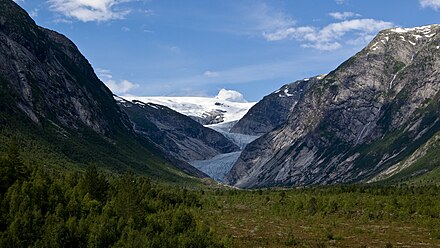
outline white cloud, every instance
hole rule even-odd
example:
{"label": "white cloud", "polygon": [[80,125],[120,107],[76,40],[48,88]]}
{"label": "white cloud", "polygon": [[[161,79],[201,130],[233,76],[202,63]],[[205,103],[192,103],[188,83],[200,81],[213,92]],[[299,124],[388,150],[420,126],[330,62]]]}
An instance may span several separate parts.
{"label": "white cloud", "polygon": [[271,33],[272,32],[263,32],[263,35],[267,41],[276,41],[290,38],[294,38],[299,39],[304,36],[309,35],[315,32],[315,28],[307,26],[303,26],[305,27],[291,27],[284,29],[279,29]]}
{"label": "white cloud", "polygon": [[123,80],[119,83],[114,80],[110,70],[102,69],[97,69],[96,72],[98,76],[111,91],[115,94],[125,94],[129,92],[134,89],[139,87],[139,85],[131,82],[127,80]]}
{"label": "white cloud", "polygon": [[109,89],[115,94],[123,94],[127,93],[136,88],[140,86],[127,80],[124,80],[119,83],[113,80],[106,80],[108,81],[104,81],[104,82]]}
{"label": "white cloud", "polygon": [[291,27],[283,29],[279,29],[274,32],[264,32],[263,35],[266,40],[271,41],[275,41],[287,39],[294,39],[298,41],[303,42],[302,46],[323,50],[334,50],[343,47],[341,43],[344,37],[348,44],[352,44],[356,41],[360,41],[369,38],[380,30],[392,27],[393,23],[371,19],[355,19],[353,20],[348,20],[340,22],[332,23],[322,28],[306,26],[302,27]]}
{"label": "white cloud", "polygon": [[331,12],[333,13],[329,13],[329,17],[330,16],[337,20],[345,20],[354,17],[360,17],[361,15],[356,13],[350,12]]}
{"label": "white cloud", "polygon": [[423,8],[428,8],[426,7],[433,8],[435,10],[440,10],[440,0],[420,0],[420,3]]}
{"label": "white cloud", "polygon": [[129,32],[130,30],[130,28],[125,26],[121,28],[121,31],[125,32]]}
{"label": "white cloud", "polygon": [[206,71],[205,71],[203,75],[205,75],[205,76],[210,78],[214,77],[218,77],[219,75],[219,73],[214,71],[208,71],[210,70]]}
{"label": "white cloud", "polygon": [[345,0],[335,0],[336,4],[341,5],[345,3]]}
{"label": "white cloud", "polygon": [[77,19],[84,22],[97,21],[107,21],[117,19],[123,19],[126,15],[130,13],[130,10],[121,10],[115,7],[122,3],[130,1],[128,0],[63,0],[48,0],[50,7],[52,11],[60,13],[70,18]]}
{"label": "white cloud", "polygon": [[96,68],[96,73],[98,77],[102,80],[108,80],[113,78],[113,77],[110,70],[98,68],[97,70]]}
{"label": "white cloud", "polygon": [[38,11],[38,9],[34,9],[30,11],[29,12],[29,16],[33,18],[39,17],[38,16],[39,9]]}
{"label": "white cloud", "polygon": [[240,92],[232,90],[222,89],[221,89],[218,94],[215,98],[221,100],[235,102],[247,102],[244,98],[244,97]]}

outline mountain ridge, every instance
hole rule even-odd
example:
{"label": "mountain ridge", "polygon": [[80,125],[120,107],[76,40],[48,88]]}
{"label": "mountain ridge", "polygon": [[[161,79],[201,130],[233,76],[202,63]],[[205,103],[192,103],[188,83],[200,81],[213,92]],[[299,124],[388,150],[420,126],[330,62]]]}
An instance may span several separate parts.
{"label": "mountain ridge", "polygon": [[[32,146],[38,147],[45,146],[51,147],[51,151],[45,151],[49,157],[61,157],[54,166],[63,167],[67,164],[82,167],[92,163],[114,172],[131,171],[145,175],[157,180],[166,180],[170,182],[195,182],[194,176],[206,176],[185,162],[177,160],[164,153],[159,147],[135,133],[127,116],[117,105],[110,90],[99,80],[90,64],[73,43],[63,35],[38,26],[22,8],[12,1],[0,0],[0,91],[2,95],[0,106],[1,139],[8,139],[12,135],[18,136],[25,147],[31,145],[31,149],[21,151],[28,157],[32,157]],[[39,160],[33,160],[35,166],[44,166],[47,162],[43,156],[38,155]],[[1,143],[2,150],[6,144]]]}
{"label": "mountain ridge", "polygon": [[389,29],[380,32],[367,47],[341,65],[322,79],[309,86],[304,98],[295,106],[286,123],[248,145],[228,175],[229,183],[238,187],[287,186],[357,182],[368,179],[402,159],[428,140],[438,127],[438,93],[439,43],[440,25],[431,25],[412,29]]}
{"label": "mountain ridge", "polygon": [[227,139],[221,134],[200,124],[189,117],[174,111],[166,106],[150,103],[144,103],[136,100],[132,101],[128,101],[120,97],[115,97],[119,106],[126,112],[134,126],[134,130],[150,140],[160,147],[166,152],[171,154],[176,158],[186,161],[201,160],[209,159],[220,154],[238,151],[239,147]]}

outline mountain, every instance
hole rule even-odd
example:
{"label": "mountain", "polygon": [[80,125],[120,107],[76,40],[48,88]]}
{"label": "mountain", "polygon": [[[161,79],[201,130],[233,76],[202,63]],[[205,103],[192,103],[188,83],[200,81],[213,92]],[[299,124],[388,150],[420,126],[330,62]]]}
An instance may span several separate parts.
{"label": "mountain", "polygon": [[[153,143],[135,133],[127,116],[118,106],[111,92],[96,76],[91,66],[75,45],[64,36],[53,31],[37,26],[25,11],[11,0],[0,0],[0,96],[0,140],[6,141],[16,137],[20,141],[24,160],[34,165],[44,165],[51,164],[63,167],[83,166],[93,162],[102,167],[120,172],[129,170],[147,175],[157,180],[178,181],[187,181],[192,179],[180,170],[198,176],[204,175],[186,163],[175,159],[165,154]],[[6,144],[1,142],[0,151],[5,149]]]}
{"label": "mountain", "polygon": [[217,96],[213,97],[148,97],[126,96],[121,97],[130,101],[136,100],[147,103],[153,103],[166,106],[182,114],[187,115],[203,125],[210,125],[231,122],[237,121],[243,117],[246,113],[255,103],[253,102],[247,102],[243,97],[241,93],[235,91],[222,89]]}
{"label": "mountain", "polygon": [[297,81],[293,83],[282,86],[280,89],[265,97],[253,106],[230,130],[233,133],[238,133],[250,135],[260,136],[269,132],[278,127],[286,122],[291,111],[304,95],[311,80],[314,81],[319,80],[324,76],[316,76],[318,77],[309,78]]}
{"label": "mountain", "polygon": [[164,152],[170,153],[174,157],[185,161],[202,160],[206,160],[223,153],[237,152],[239,147],[227,139],[221,134],[200,124],[189,117],[181,114],[167,107],[151,103],[145,103],[135,100],[131,102],[119,97],[115,97],[119,105],[127,114],[134,125],[134,129],[138,134],[142,135],[153,142],[164,150]]}
{"label": "mountain", "polygon": [[[434,156],[438,141],[433,136],[440,131],[439,115],[440,63],[440,24],[414,28],[398,28],[381,31],[368,46],[321,79],[308,81],[304,94],[291,109],[285,123],[248,145],[227,176],[228,183],[240,187],[294,186],[320,184],[349,183],[372,180],[376,176],[390,168],[397,168],[394,173],[389,173],[383,177],[396,177],[405,171],[405,178],[425,173],[438,167],[440,159]],[[423,163],[413,167],[421,157],[438,159],[427,163]],[[250,130],[239,130],[243,132],[255,132],[254,125],[249,124]],[[402,164],[414,171],[401,170]]]}

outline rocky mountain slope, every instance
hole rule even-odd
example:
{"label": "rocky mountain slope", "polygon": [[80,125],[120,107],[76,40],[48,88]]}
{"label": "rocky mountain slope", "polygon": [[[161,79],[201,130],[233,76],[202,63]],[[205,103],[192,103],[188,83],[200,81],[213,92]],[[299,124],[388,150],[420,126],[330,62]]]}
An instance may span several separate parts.
{"label": "rocky mountain slope", "polygon": [[131,102],[119,97],[115,97],[119,105],[127,114],[134,125],[134,130],[156,144],[168,153],[175,157],[186,161],[201,160],[205,160],[220,154],[238,151],[239,147],[227,139],[221,134],[209,128],[207,128],[190,118],[164,106],[151,103],[144,103],[136,100]]}
{"label": "rocky mountain slope", "polygon": [[[164,179],[176,181],[189,177],[176,168],[198,176],[205,176],[186,163],[175,159],[164,153],[154,144],[135,133],[127,116],[117,105],[110,90],[97,78],[91,66],[73,43],[64,36],[53,31],[37,26],[25,11],[11,0],[0,0],[0,126],[2,136],[19,136],[22,142],[32,147],[38,144],[63,160],[55,162],[64,167],[66,163],[85,165],[94,162],[101,166],[117,171],[130,170],[146,174],[157,179]],[[46,164],[49,156],[38,154],[30,157],[42,157],[42,161],[33,161],[33,163]],[[22,153],[30,153],[32,149],[27,149]],[[0,150],[6,144],[1,144]]]}
{"label": "rocky mountain slope", "polygon": [[318,77],[309,78],[297,81],[293,83],[282,86],[280,89],[265,97],[252,107],[231,129],[231,133],[240,133],[242,134],[259,136],[267,133],[280,126],[286,122],[291,111],[304,95],[307,89],[309,84],[324,77],[322,76],[316,76]]}
{"label": "rocky mountain slope", "polygon": [[320,80],[310,81],[304,94],[291,110],[288,118],[284,124],[248,145],[226,178],[230,184],[240,187],[255,187],[345,183],[364,181],[368,180],[407,158],[439,131],[440,49],[440,24],[422,27],[405,29],[399,28],[385,30],[379,33],[368,46]]}

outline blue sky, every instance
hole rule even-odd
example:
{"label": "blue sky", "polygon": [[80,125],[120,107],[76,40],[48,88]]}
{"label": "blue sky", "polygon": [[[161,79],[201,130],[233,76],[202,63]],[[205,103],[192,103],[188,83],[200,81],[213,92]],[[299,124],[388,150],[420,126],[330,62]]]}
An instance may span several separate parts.
{"label": "blue sky", "polygon": [[118,95],[167,96],[213,96],[222,88],[237,90],[243,93],[246,99],[253,101],[258,100],[282,85],[299,79],[329,72],[365,46],[379,30],[390,27],[409,27],[440,23],[440,0],[274,0],[268,1],[256,0],[69,0],[14,0],[36,20],[37,24],[62,33],[73,40],[92,65],[98,76]]}

